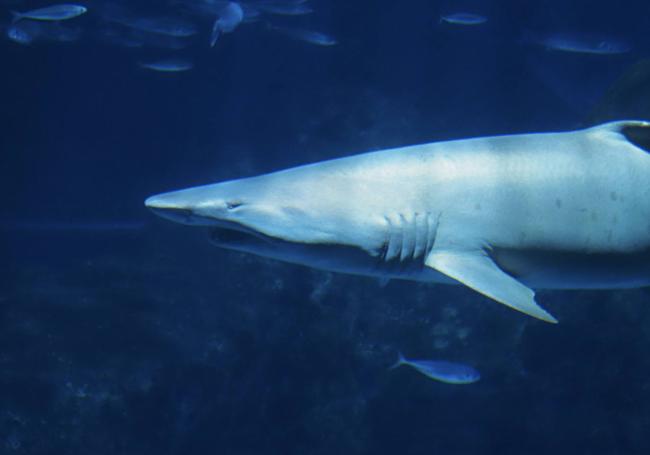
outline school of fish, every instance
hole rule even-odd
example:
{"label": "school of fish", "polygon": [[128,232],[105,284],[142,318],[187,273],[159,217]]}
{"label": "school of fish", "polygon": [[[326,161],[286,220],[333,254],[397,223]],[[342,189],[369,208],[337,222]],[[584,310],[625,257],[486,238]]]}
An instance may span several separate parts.
{"label": "school of fish", "polygon": [[[9,40],[20,45],[28,46],[44,42],[69,43],[88,38],[110,45],[139,50],[145,55],[135,62],[142,69],[165,73],[181,73],[195,68],[192,59],[185,51],[193,46],[214,47],[229,35],[244,29],[257,27],[278,39],[288,39],[314,46],[329,47],[339,44],[339,40],[327,31],[305,26],[303,16],[319,14],[308,0],[254,0],[244,1],[210,0],[171,0],[161,3],[156,10],[139,8],[132,2],[113,0],[102,2],[87,0],[87,2],[51,4],[32,9],[15,7],[23,2],[11,2],[13,9],[7,11],[9,18],[4,24],[0,23],[3,35]],[[524,31],[521,43],[549,51],[608,56],[630,52],[634,47],[624,38],[604,35],[550,30]],[[432,21],[434,27],[467,28],[479,29],[491,26],[490,18],[478,11],[445,11]]]}
{"label": "school of fish", "polygon": [[[187,49],[202,45],[207,51],[228,35],[245,28],[256,27],[280,40],[287,39],[318,46],[332,46],[338,42],[330,33],[301,25],[301,17],[317,13],[307,0],[259,0],[242,2],[215,0],[182,0],[161,2],[160,8],[156,10],[138,8],[133,2],[119,1],[51,4],[34,9],[21,9],[9,10],[10,19],[0,26],[5,37],[12,42],[26,46],[44,42],[70,43],[85,37],[109,45],[139,50],[145,55],[135,62],[140,68],[163,73],[180,73],[191,69],[195,66]],[[156,57],[149,57],[154,52]]]}

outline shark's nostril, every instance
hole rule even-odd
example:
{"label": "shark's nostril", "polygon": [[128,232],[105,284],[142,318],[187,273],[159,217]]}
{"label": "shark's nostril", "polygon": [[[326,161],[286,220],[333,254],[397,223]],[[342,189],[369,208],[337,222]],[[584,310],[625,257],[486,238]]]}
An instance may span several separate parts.
{"label": "shark's nostril", "polygon": [[243,201],[233,200],[231,201],[227,201],[226,204],[226,208],[229,210],[233,210],[243,205]]}

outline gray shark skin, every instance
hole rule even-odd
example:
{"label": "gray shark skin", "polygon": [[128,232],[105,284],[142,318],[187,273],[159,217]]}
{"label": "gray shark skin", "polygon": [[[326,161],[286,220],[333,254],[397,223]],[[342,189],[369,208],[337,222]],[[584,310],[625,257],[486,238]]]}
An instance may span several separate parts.
{"label": "gray shark skin", "polygon": [[577,131],[488,137],[432,143],[379,151],[292,168],[260,176],[196,187],[152,196],[144,203],[158,215],[176,222],[208,228],[212,242],[217,246],[331,271],[419,281],[463,284],[494,300],[547,322],[558,322],[535,302],[533,289],[580,289],[641,287],[650,284],[650,153],[650,122],[619,121]]}

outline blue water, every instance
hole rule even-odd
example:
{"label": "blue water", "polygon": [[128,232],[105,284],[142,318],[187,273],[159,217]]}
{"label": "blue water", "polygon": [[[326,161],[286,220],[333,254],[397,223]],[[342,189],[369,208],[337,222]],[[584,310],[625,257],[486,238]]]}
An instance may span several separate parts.
{"label": "blue water", "polygon": [[[538,300],[562,322],[554,326],[525,317],[463,288],[392,282],[385,286],[370,279],[322,272],[212,248],[204,232],[166,222],[145,211],[143,200],[152,194],[380,148],[481,135],[571,129],[588,125],[608,88],[636,63],[650,55],[650,4],[643,1],[479,1],[309,0],[314,12],[304,16],[269,16],[240,26],[208,47],[213,18],[187,7],[201,1],[84,1],[89,12],[60,24],[79,33],[72,43],[40,38],[27,45],[9,39],[10,10],[27,11],[53,2],[0,0],[1,55],[0,173],[0,454],[333,454],[646,454],[650,448],[649,292],[645,289],[611,292],[541,292]],[[190,22],[199,32],[186,39],[186,48],[170,50],[149,36],[140,47],[128,48],[106,39],[110,29],[133,36],[106,17],[116,4],[137,17],[171,17]],[[410,357],[465,362],[481,371],[481,381],[463,387],[433,382],[409,369],[389,370],[400,350]],[[630,49],[613,55],[550,50],[529,38],[567,32],[628,45]],[[320,46],[270,31],[264,23],[320,31],[336,38],[336,46]],[[194,68],[173,74],[146,70],[137,63],[170,57],[189,59]],[[484,15],[488,22],[472,26],[439,23],[440,15],[457,12]],[[648,99],[647,91],[616,107],[616,116],[640,116],[635,99]]]}

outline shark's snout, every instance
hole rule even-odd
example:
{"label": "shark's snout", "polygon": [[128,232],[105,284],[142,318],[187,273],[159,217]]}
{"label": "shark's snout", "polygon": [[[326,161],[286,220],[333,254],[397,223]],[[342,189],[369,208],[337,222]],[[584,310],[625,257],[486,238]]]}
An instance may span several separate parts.
{"label": "shark's snout", "polygon": [[159,210],[173,209],[178,208],[176,203],[167,197],[168,192],[167,194],[161,194],[148,197],[144,202],[146,207],[154,211]]}
{"label": "shark's snout", "polygon": [[161,217],[177,223],[186,224],[192,224],[192,213],[190,210],[178,208],[163,208],[147,205],[147,206],[152,212]]}
{"label": "shark's snout", "polygon": [[[188,189],[159,194],[150,197],[145,200],[145,206],[158,216],[180,224],[209,227],[209,237],[212,243],[221,247],[242,250],[258,250],[262,248],[268,249],[272,242],[272,238],[259,231],[242,220],[242,211],[251,206],[241,198],[228,194],[224,196],[213,191],[206,191],[206,187],[197,187]],[[219,187],[215,185],[212,189]]]}
{"label": "shark's snout", "polygon": [[197,212],[193,204],[183,198],[179,197],[178,192],[172,192],[151,196],[145,200],[145,206],[158,216],[174,222],[189,225],[210,225],[214,223],[208,219],[197,214]]}

